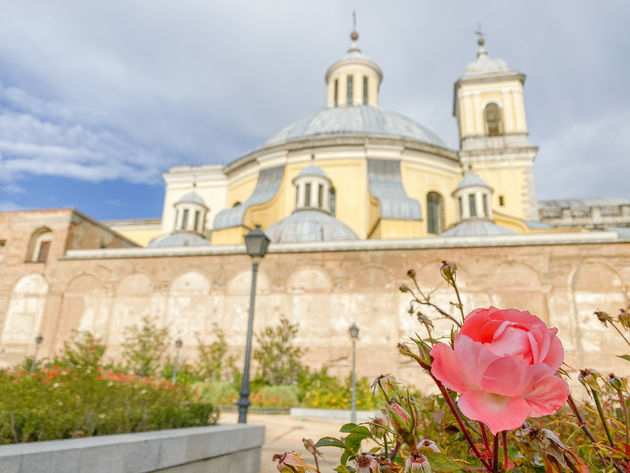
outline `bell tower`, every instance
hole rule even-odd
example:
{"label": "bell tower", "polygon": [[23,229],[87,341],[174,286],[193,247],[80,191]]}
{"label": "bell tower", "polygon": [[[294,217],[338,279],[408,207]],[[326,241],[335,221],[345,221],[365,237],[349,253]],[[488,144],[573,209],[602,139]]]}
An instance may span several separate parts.
{"label": "bell tower", "polygon": [[457,120],[460,142],[460,159],[464,168],[475,172],[495,190],[492,205],[496,212],[523,219],[538,220],[537,204],[533,174],[533,165],[538,148],[530,145],[523,98],[524,73],[509,69],[504,60],[490,58],[484,46],[485,39],[479,34],[477,58],[466,67],[466,73],[454,84],[454,108],[453,113]]}

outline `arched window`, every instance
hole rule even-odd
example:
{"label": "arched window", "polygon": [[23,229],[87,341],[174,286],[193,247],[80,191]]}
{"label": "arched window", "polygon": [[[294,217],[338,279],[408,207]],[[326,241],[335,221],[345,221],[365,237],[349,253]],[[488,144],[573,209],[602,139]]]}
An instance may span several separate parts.
{"label": "arched window", "polygon": [[36,262],[45,263],[48,256],[53,235],[51,230],[46,227],[41,227],[32,233],[27,250],[27,254],[26,261],[31,262]]}
{"label": "arched window", "polygon": [[503,134],[503,130],[501,116],[501,111],[499,107],[496,103],[490,103],[486,105],[484,112],[484,116],[486,125],[486,131],[488,136],[498,136]]}
{"label": "arched window", "polygon": [[334,188],[335,187],[330,187],[329,193],[329,197],[330,215],[334,217],[336,216],[336,192]]}
{"label": "arched window", "polygon": [[433,192],[427,193],[427,211],[428,233],[435,234],[440,234],[443,230],[443,198],[439,193]]}
{"label": "arched window", "polygon": [[353,76],[348,74],[347,79],[346,101],[346,106],[350,106],[354,105],[353,94]]}

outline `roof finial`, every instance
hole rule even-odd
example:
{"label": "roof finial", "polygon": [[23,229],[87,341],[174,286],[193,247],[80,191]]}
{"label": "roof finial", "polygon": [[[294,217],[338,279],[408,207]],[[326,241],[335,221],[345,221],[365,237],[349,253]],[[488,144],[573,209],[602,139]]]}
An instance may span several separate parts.
{"label": "roof finial", "polygon": [[360,49],[358,48],[357,41],[359,37],[359,35],[357,31],[356,30],[356,13],[357,12],[353,11],[353,29],[350,35],[352,42],[349,52],[360,52]]}
{"label": "roof finial", "polygon": [[485,42],[484,35],[483,30],[482,32],[481,24],[478,24],[478,28],[477,31],[473,32],[478,36],[478,41],[477,41],[479,46],[483,46]]}

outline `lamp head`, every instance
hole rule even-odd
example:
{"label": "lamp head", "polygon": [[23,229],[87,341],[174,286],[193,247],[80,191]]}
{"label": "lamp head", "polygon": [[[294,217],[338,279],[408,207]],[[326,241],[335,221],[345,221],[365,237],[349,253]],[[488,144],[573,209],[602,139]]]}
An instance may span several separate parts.
{"label": "lamp head", "polygon": [[256,225],[256,228],[252,230],[244,237],[245,241],[246,249],[248,255],[253,258],[262,258],[265,256],[270,241],[266,234],[260,229],[260,225]]}
{"label": "lamp head", "polygon": [[36,344],[39,345],[43,342],[43,337],[42,335],[38,335],[35,339]]}
{"label": "lamp head", "polygon": [[183,344],[183,341],[179,338],[175,341],[175,345],[177,349],[181,348]]}
{"label": "lamp head", "polygon": [[352,339],[355,340],[358,338],[359,330],[359,329],[354,322],[349,329],[349,332]]}

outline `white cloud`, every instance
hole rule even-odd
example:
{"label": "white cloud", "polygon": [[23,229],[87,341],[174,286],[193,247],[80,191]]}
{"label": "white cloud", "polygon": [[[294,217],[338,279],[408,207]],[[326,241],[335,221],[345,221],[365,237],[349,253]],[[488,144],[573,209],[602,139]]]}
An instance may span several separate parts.
{"label": "white cloud", "polygon": [[0,201],[0,212],[4,212],[21,210],[25,210],[25,207],[22,206],[14,202],[10,201]]}

